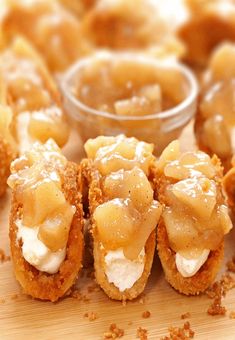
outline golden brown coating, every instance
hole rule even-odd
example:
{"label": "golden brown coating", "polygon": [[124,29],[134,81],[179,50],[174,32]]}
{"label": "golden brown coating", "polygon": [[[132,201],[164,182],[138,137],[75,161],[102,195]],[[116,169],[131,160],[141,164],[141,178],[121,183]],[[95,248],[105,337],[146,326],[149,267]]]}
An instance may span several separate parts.
{"label": "golden brown coating", "polygon": [[12,147],[5,139],[0,137],[0,197],[5,193],[7,186],[7,179],[10,174],[10,165],[12,160],[16,157],[16,153],[13,151]]}
{"label": "golden brown coating", "polygon": [[120,292],[118,288],[114,286],[114,284],[109,282],[105,273],[105,262],[104,258],[105,254],[103,249],[101,248],[101,244],[99,240],[96,223],[93,218],[93,214],[96,207],[104,202],[104,199],[101,186],[101,177],[99,173],[93,164],[92,160],[84,159],[81,164],[84,181],[89,187],[89,206],[91,222],[91,232],[93,240],[93,253],[94,259],[95,275],[97,282],[109,297],[116,300],[131,300],[135,298],[140,295],[143,291],[145,287],[151,270],[156,244],[156,235],[155,230],[151,233],[146,243],[145,248],[146,257],[144,269],[143,273],[139,279],[135,283],[131,288],[127,289],[123,292]]}
{"label": "golden brown coating", "polygon": [[62,190],[67,201],[76,207],[76,211],[73,218],[70,229],[68,239],[66,250],[66,255],[65,259],[60,266],[58,272],[55,274],[49,274],[39,271],[25,260],[22,254],[21,246],[17,240],[17,227],[15,223],[16,220],[21,213],[21,206],[13,193],[11,213],[10,214],[10,227],[9,234],[10,238],[12,259],[14,267],[15,275],[25,292],[35,298],[45,300],[56,301],[65,294],[72,285],[77,277],[78,273],[82,266],[83,248],[84,248],[83,239],[83,213],[81,193],[81,175],[80,170],[76,164],[69,162],[64,170],[60,173],[62,184]]}
{"label": "golden brown coating", "polygon": [[[219,248],[212,252],[211,250],[207,260],[195,275],[191,277],[183,277],[177,269],[175,258],[175,252],[170,247],[166,227],[163,219],[161,216],[157,231],[157,248],[166,279],[170,284],[173,287],[181,293],[188,295],[197,295],[207,289],[215,279],[221,264],[224,254],[224,242],[220,244]],[[167,178],[155,169],[154,168],[152,176],[154,177],[154,191],[160,203],[167,204],[165,194],[165,188],[172,182],[172,178]],[[214,155],[212,162],[216,169],[217,173],[215,180],[218,186],[221,186],[222,170],[223,172],[219,159]],[[221,191],[219,194],[219,200],[223,201],[223,196]]]}

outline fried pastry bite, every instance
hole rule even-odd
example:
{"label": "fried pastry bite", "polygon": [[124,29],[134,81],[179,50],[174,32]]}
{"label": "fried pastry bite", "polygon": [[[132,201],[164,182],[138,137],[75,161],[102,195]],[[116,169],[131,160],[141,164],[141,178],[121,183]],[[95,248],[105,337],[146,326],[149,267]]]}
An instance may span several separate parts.
{"label": "fried pastry bite", "polygon": [[232,165],[231,169],[227,172],[223,178],[222,185],[223,183],[223,188],[226,194],[228,206],[229,206],[234,216],[235,212],[235,156],[233,156],[232,159],[231,163]]}
{"label": "fried pastry bite", "polygon": [[186,22],[179,28],[178,35],[181,40],[186,44],[186,53],[185,60],[195,66],[201,67],[206,65],[213,49],[219,44],[224,41],[235,41],[235,4],[233,0],[207,0],[203,1],[199,0],[186,0],[189,10],[189,16]]}
{"label": "fried pastry bite", "polygon": [[89,189],[88,195],[91,225],[91,232],[93,240],[93,249],[95,273],[97,282],[109,297],[116,300],[130,300],[135,298],[143,292],[151,270],[156,244],[156,235],[155,231],[162,209],[158,201],[154,200],[151,179],[151,169],[154,159],[152,154],[153,145],[144,142],[140,142],[134,138],[128,138],[123,135],[115,137],[106,137],[102,136],[86,141],[85,148],[88,158],[82,161],[82,172]]}
{"label": "fried pastry bite", "polygon": [[171,29],[167,23],[159,14],[157,9],[151,1],[133,0],[102,0],[97,2],[95,6],[89,11],[82,22],[82,33],[94,48],[105,48],[119,51],[122,50],[133,50],[150,54],[159,57],[170,57],[168,56],[181,57],[184,53],[184,46]]}
{"label": "fried pastry bite", "polygon": [[223,43],[215,50],[210,59],[208,67],[204,74],[199,101],[198,110],[195,122],[195,130],[196,138],[199,148],[211,155],[216,154],[221,160],[226,172],[231,166],[231,159],[233,154],[232,135],[232,130],[234,129],[235,121],[234,117],[235,113],[234,101],[235,99],[235,69],[234,65],[235,51],[235,44],[229,43]]}
{"label": "fried pastry bite", "polygon": [[24,152],[34,139],[45,143],[49,138],[53,138],[60,147],[67,142],[69,134],[69,129],[63,109],[61,100],[61,96],[53,79],[49,73],[43,61],[28,41],[18,36],[13,42],[0,56],[0,70],[6,89],[7,104],[9,105],[17,117],[17,126],[16,128],[21,151]]}
{"label": "fried pastry bite", "polygon": [[57,1],[37,0],[39,1],[17,0],[7,0],[8,10],[5,15],[2,22],[2,27],[7,39],[11,39],[16,35],[24,35],[34,45],[41,54],[49,68],[53,72],[57,72],[62,71],[69,67],[83,52],[83,40],[80,31],[80,24],[78,18],[75,16]]}
{"label": "fried pastry bite", "polygon": [[223,258],[224,242],[224,235],[228,233],[232,227],[232,223],[229,216],[228,211],[222,191],[221,183],[222,177],[222,168],[219,159],[215,156],[211,159],[206,153],[199,151],[181,153],[179,149],[179,141],[173,141],[163,152],[156,164],[154,172],[154,189],[160,203],[164,205],[163,212],[157,230],[157,246],[158,252],[166,278],[170,285],[181,293],[188,295],[196,295],[206,290],[214,280],[220,267]]}
{"label": "fried pastry bite", "polygon": [[22,156],[14,161],[11,166],[11,175],[8,180],[8,184],[13,191],[13,195],[10,216],[10,228],[9,232],[12,258],[16,278],[26,293],[37,299],[55,301],[66,293],[73,284],[82,266],[83,244],[83,210],[81,202],[81,174],[79,166],[74,163],[67,161],[54,141],[50,139],[44,144],[36,142],[31,149]]}

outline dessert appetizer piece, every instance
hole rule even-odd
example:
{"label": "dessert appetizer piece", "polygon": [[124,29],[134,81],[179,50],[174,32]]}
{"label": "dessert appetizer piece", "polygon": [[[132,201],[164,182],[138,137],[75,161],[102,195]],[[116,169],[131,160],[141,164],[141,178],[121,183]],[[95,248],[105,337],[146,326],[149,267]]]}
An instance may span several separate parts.
{"label": "dessert appetizer piece", "polygon": [[219,44],[224,41],[235,41],[235,4],[233,0],[207,0],[203,1],[197,0],[186,0],[189,10],[189,16],[186,22],[181,27],[178,32],[179,38],[186,44],[186,60],[195,66],[201,67],[206,65],[213,49]]}
{"label": "dessert appetizer piece", "polygon": [[2,29],[8,40],[18,34],[26,37],[37,49],[40,52],[49,68],[52,72],[63,71],[79,57],[83,52],[83,40],[80,31],[80,24],[76,16],[75,16],[57,1],[46,1],[48,0],[33,1],[21,0],[23,1],[13,0],[7,0],[8,8],[5,15],[2,20]]}
{"label": "dessert appetizer piece", "polygon": [[222,169],[219,159],[215,156],[211,158],[206,154],[200,151],[181,153],[179,149],[179,141],[174,141],[165,149],[156,164],[154,175],[155,192],[157,192],[159,202],[165,206],[157,230],[157,247],[159,256],[162,264],[166,279],[176,290],[187,295],[195,295],[206,290],[216,277],[223,257],[224,239],[224,235],[228,233],[232,227],[232,223],[228,214],[228,210],[221,189]]}
{"label": "dessert appetizer piece", "polygon": [[11,162],[17,155],[17,151],[16,142],[14,138],[11,130],[12,124],[12,113],[10,109],[6,106],[0,104],[0,197],[5,193],[7,186],[7,179],[10,173],[10,166]]}
{"label": "dessert appetizer piece", "polygon": [[235,111],[234,104],[235,82],[235,69],[234,65],[235,51],[235,44],[229,43],[223,43],[215,50],[211,57],[208,68],[204,74],[198,109],[195,122],[195,129],[196,137],[199,148],[211,155],[216,154],[221,160],[226,172],[231,166],[231,160],[233,152],[232,143],[232,130],[235,124]]}
{"label": "dessert appetizer piece", "polygon": [[81,201],[81,180],[79,167],[75,164],[67,161],[54,141],[49,139],[44,145],[38,142],[35,143],[30,151],[26,152],[24,156],[14,161],[11,166],[11,175],[7,181],[13,192],[13,196],[10,217],[10,228],[9,232],[13,264],[16,277],[26,293],[35,298],[46,300],[55,301],[64,295],[73,284],[82,265],[83,245],[83,211]]}
{"label": "dessert appetizer piece", "polygon": [[82,171],[89,188],[89,204],[91,224],[91,233],[93,238],[95,275],[98,283],[110,298],[118,300],[132,300],[142,293],[146,284],[152,265],[156,242],[155,230],[162,210],[161,204],[153,198],[153,190],[151,184],[151,169],[154,159],[152,154],[153,145],[141,142],[134,138],[128,138],[123,135],[115,137],[105,137],[101,136],[87,141],[85,148],[88,158],[82,162]]}
{"label": "dessert appetizer piece", "polygon": [[223,178],[223,183],[222,181],[224,191],[225,191],[227,199],[228,206],[229,206],[234,216],[235,212],[235,157],[234,155],[231,162],[232,166],[230,170],[229,170]]}
{"label": "dessert appetizer piece", "polygon": [[59,146],[63,146],[67,141],[69,133],[69,129],[62,106],[60,94],[54,82],[45,65],[38,54],[29,43],[25,39],[18,37],[13,42],[0,56],[0,71],[4,82],[7,101],[7,105],[9,105],[17,117],[17,124],[16,128],[21,151],[25,151],[32,142],[32,140],[39,140],[44,143],[51,137],[56,141]]}
{"label": "dessert appetizer piece", "polygon": [[184,46],[181,42],[175,35],[168,23],[161,17],[155,5],[148,0],[144,1],[140,0],[101,0],[96,2],[95,6],[87,14],[82,22],[82,33],[94,48],[106,48],[114,50],[134,50],[149,53],[158,57],[181,57],[185,51]]}

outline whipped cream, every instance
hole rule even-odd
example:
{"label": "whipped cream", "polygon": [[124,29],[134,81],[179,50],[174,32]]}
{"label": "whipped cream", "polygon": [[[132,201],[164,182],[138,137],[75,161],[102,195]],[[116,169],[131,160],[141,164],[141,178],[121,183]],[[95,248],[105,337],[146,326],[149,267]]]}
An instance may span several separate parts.
{"label": "whipped cream", "polygon": [[119,249],[107,252],[105,259],[106,268],[105,272],[109,282],[112,283],[122,292],[132,287],[135,283],[141,276],[144,270],[145,262],[145,252],[144,247],[138,256],[135,260],[130,260],[125,257],[123,253],[123,249],[119,247]]}
{"label": "whipped cream", "polygon": [[53,274],[57,272],[66,255],[66,247],[55,252],[53,252],[40,241],[37,236],[38,234],[39,227],[27,227],[23,225],[22,220],[17,220],[16,224],[18,228],[17,236],[17,240],[22,239],[23,244],[22,249],[23,256],[27,262],[28,262],[37,269],[48,273]]}
{"label": "whipped cream", "polygon": [[178,270],[183,277],[191,277],[197,273],[197,272],[207,260],[210,252],[210,250],[204,249],[199,257],[192,259],[188,259],[182,256],[178,253],[176,253],[176,266]]}

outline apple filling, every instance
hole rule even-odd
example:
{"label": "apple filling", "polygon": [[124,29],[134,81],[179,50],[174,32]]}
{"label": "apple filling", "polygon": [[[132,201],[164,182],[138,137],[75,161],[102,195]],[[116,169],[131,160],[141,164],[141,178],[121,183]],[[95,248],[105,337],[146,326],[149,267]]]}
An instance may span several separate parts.
{"label": "apple filling", "polygon": [[75,94],[79,100],[90,108],[122,116],[140,116],[154,114],[171,108],[175,106],[185,99],[187,86],[183,75],[177,70],[158,67],[142,61],[126,60],[99,59],[99,57],[83,67],[80,71]]}
{"label": "apple filling", "polygon": [[[216,178],[216,170],[209,156],[200,151],[183,153],[179,152],[179,145],[178,141],[174,141],[165,149],[157,164],[158,169],[167,179],[168,183],[161,194],[164,200],[165,206],[163,213],[163,217],[167,232],[170,247],[176,253],[187,259],[193,259],[200,258],[201,254],[206,250],[212,251],[218,248],[223,240],[224,235],[233,227],[228,213],[228,209],[224,204],[220,188]],[[207,260],[205,256],[204,261],[201,265]],[[178,263],[183,263],[178,260]]]}
{"label": "apple filling", "polygon": [[[29,114],[29,122],[27,126],[28,133],[35,140],[39,140],[44,143],[49,138],[53,138],[59,146],[63,146],[66,142],[68,138],[69,130],[66,120],[55,91],[54,87],[47,75],[46,70],[43,70],[43,63],[35,57],[36,53],[24,40],[19,38],[13,45],[11,49],[5,51],[1,57],[1,66],[6,87],[7,95],[9,99],[9,103],[14,111],[20,114],[24,112]],[[20,130],[25,129],[20,123],[19,119],[18,133],[20,136]]]}
{"label": "apple filling", "polygon": [[153,199],[153,190],[147,177],[154,158],[152,154],[153,146],[144,142],[140,142],[134,138],[128,138],[121,135],[116,137],[99,137],[86,143],[85,147],[88,157],[93,159],[101,176],[104,203],[98,206],[94,212],[94,218],[97,228],[99,239],[106,251],[115,250],[122,248],[124,256],[130,260],[135,260],[144,248],[150,234],[155,229],[161,214],[162,208],[158,201]]}
{"label": "apple filling", "polygon": [[75,207],[70,205],[67,201],[62,191],[62,187],[59,170],[64,168],[67,161],[56,144],[53,140],[49,140],[46,144],[35,143],[31,150],[21,157],[13,162],[11,168],[12,175],[8,179],[9,186],[14,190],[17,201],[22,205],[21,222],[24,228],[37,228],[37,238],[52,252],[56,252],[66,247],[70,227],[75,211]]}

